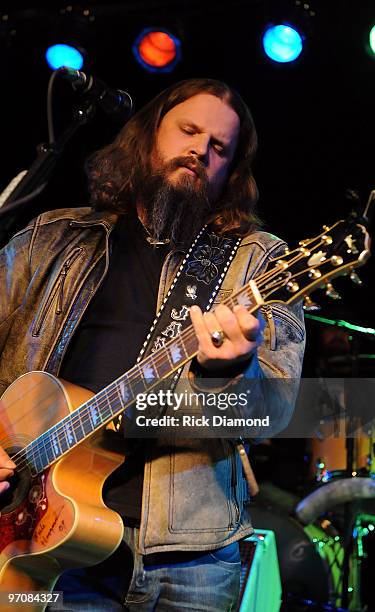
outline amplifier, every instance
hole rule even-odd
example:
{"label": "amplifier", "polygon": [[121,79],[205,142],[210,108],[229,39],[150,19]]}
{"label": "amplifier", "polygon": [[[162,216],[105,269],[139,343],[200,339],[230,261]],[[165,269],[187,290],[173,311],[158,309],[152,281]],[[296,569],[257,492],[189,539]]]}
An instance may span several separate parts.
{"label": "amplifier", "polygon": [[241,567],[240,592],[238,608],[239,612],[279,612],[282,592],[275,536],[273,531],[256,529],[252,536],[240,542]]}

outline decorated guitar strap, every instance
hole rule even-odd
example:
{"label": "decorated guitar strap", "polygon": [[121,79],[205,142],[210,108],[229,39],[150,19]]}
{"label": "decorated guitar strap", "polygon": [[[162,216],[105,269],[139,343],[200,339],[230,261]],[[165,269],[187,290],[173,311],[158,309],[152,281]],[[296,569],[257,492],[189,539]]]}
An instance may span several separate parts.
{"label": "decorated guitar strap", "polygon": [[[211,231],[205,225],[198,234],[190,247],[177,272],[170,288],[155,318],[137,359],[137,364],[150,354],[164,347],[168,341],[177,337],[186,328],[191,324],[189,313],[190,306],[197,304],[204,311],[210,310],[224,280],[227,271],[241,242],[241,238],[220,237]],[[173,389],[176,385],[183,368],[181,366],[173,377],[173,381],[168,380],[168,388]],[[126,410],[126,417],[131,419],[133,414],[132,406]],[[155,376],[151,365],[148,374],[151,379]],[[176,363],[179,359],[180,355],[176,355]]]}

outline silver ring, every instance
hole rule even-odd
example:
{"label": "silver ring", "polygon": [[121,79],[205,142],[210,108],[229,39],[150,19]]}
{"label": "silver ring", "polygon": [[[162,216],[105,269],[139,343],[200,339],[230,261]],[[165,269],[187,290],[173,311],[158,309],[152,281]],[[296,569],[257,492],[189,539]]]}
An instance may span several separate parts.
{"label": "silver ring", "polygon": [[211,333],[211,338],[212,342],[216,348],[220,348],[224,342],[225,338],[225,333],[221,330],[216,330]]}

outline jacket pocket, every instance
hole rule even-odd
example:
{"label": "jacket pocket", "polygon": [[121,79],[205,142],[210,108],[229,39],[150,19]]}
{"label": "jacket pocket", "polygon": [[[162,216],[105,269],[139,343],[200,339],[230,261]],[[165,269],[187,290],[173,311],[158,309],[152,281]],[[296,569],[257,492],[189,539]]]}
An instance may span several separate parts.
{"label": "jacket pocket", "polygon": [[278,332],[277,328],[281,326],[288,330],[288,334],[289,340],[296,342],[300,342],[304,340],[305,334],[304,326],[293,312],[289,311],[286,306],[282,306],[278,304],[268,305],[261,306],[261,310],[266,319],[267,327],[267,335],[265,332],[265,339],[268,336],[270,350],[276,350],[278,341],[280,335]]}
{"label": "jacket pocket", "polygon": [[46,297],[42,303],[36,318],[32,330],[32,336],[36,337],[39,336],[44,323],[54,304],[55,304],[55,315],[61,314],[63,301],[65,281],[69,270],[84,250],[83,247],[77,247],[69,253],[67,258],[64,262],[58,274],[55,282]]}
{"label": "jacket pocket", "polygon": [[202,543],[208,543],[204,538],[205,533],[209,534],[215,532],[227,532],[230,525],[235,522],[235,516],[231,477],[231,464],[229,454],[229,444],[227,440],[219,440],[209,438],[201,439],[184,440],[183,445],[171,454],[170,475],[169,522],[169,531],[173,533],[188,532],[202,533]]}

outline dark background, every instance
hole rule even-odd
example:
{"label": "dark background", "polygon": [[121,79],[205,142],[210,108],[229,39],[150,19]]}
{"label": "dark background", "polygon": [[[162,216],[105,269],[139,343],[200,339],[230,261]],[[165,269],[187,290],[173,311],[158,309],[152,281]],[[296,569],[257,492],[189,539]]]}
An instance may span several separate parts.
{"label": "dark background", "polygon": [[[129,90],[138,108],[169,84],[184,78],[206,76],[222,79],[238,89],[252,110],[259,136],[259,150],[254,170],[260,193],[259,210],[269,229],[290,243],[315,234],[323,223],[330,223],[348,212],[350,205],[345,199],[346,188],[358,190],[364,202],[374,185],[373,166],[374,58],[366,50],[368,33],[375,17],[371,0],[334,0],[302,3],[290,0],[174,1],[151,1],[107,3],[89,2],[67,9],[68,3],[26,3],[3,2],[0,6],[0,66],[2,78],[1,112],[2,156],[0,186],[2,190],[19,170],[29,167],[35,156],[35,145],[47,140],[46,93],[50,72],[43,54],[49,44],[65,41],[79,44],[87,50],[88,58],[83,69],[100,77],[112,86]],[[17,223],[21,225],[42,210],[86,204],[87,196],[82,165],[87,154],[111,140],[120,126],[119,121],[99,111],[94,121],[76,134],[59,163],[45,193],[27,207]],[[171,74],[153,74],[145,71],[136,61],[130,49],[140,29],[152,25],[170,27],[182,41],[182,60]],[[305,49],[295,63],[277,64],[266,57],[261,46],[261,34],[266,24],[283,18],[297,24],[305,36]],[[375,326],[371,296],[371,280],[375,264],[371,262],[360,272],[365,284],[358,290],[346,279],[339,279],[336,286],[345,294],[344,309],[334,311],[335,315],[365,326]],[[57,136],[69,122],[77,97],[66,82],[57,81],[54,91],[54,115]],[[327,300],[319,297],[324,306]]]}
{"label": "dark background", "polygon": [[[374,0],[328,0],[299,2],[295,0],[155,1],[87,2],[67,10],[68,2],[18,2],[0,1],[1,141],[0,192],[17,172],[30,166],[36,154],[36,145],[47,140],[46,95],[50,71],[44,59],[44,52],[48,45],[58,42],[78,43],[88,51],[88,60],[82,69],[98,76],[112,86],[129,90],[138,108],[167,86],[184,78],[206,76],[224,80],[240,92],[253,113],[259,137],[259,148],[254,170],[260,193],[259,211],[269,229],[292,243],[318,233],[323,224],[328,224],[348,214],[351,205],[345,198],[346,189],[357,189],[364,203],[374,185],[374,107],[375,59],[367,50],[368,32],[375,21]],[[93,122],[78,131],[60,161],[44,194],[27,206],[17,221],[19,227],[43,210],[87,204],[86,186],[82,166],[88,153],[112,140],[120,126],[116,119],[98,112]],[[269,448],[258,448],[257,475],[272,480],[284,490],[296,490],[307,479],[308,460],[304,440],[285,441],[275,440]],[[182,40],[182,61],[170,74],[151,74],[140,67],[130,49],[140,30],[148,26],[168,27]],[[330,303],[321,291],[314,298],[323,304],[322,314],[368,327],[375,327],[372,280],[375,267],[373,259],[359,272],[364,284],[358,289],[345,277],[334,282],[344,297],[342,304]],[[295,23],[305,35],[305,48],[299,59],[291,64],[277,64],[266,58],[261,46],[261,36],[266,24],[283,18]],[[69,124],[77,97],[66,82],[57,81],[54,91],[54,117],[57,136]],[[322,324],[308,321],[307,374],[313,373],[318,357]],[[374,354],[375,346],[369,335],[353,334],[353,353]],[[357,375],[374,376],[373,360],[364,360],[365,366]]]}

